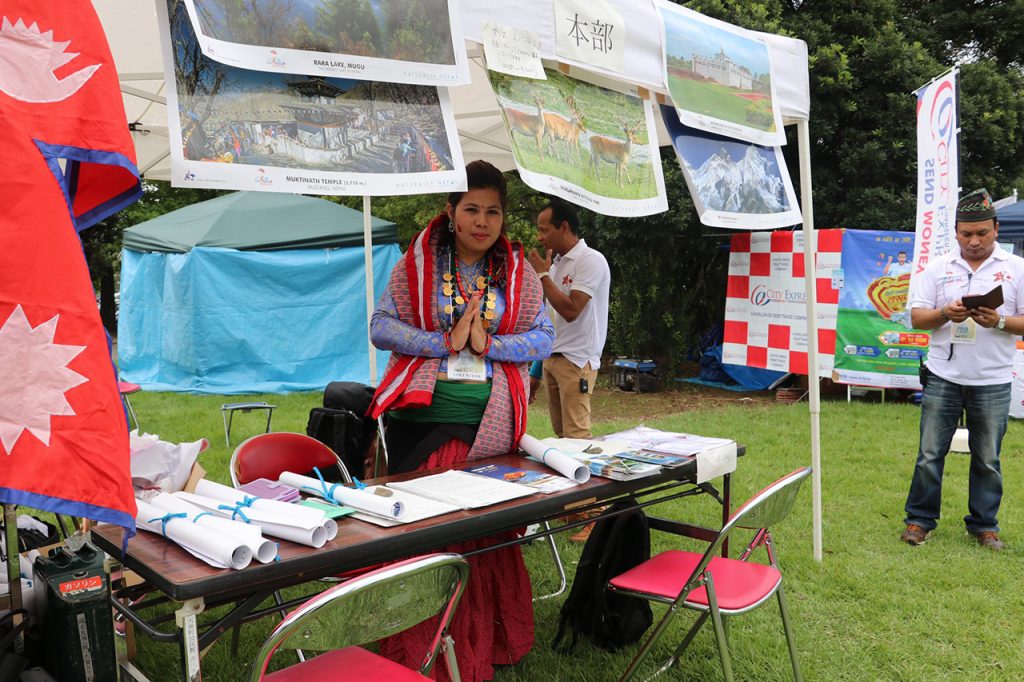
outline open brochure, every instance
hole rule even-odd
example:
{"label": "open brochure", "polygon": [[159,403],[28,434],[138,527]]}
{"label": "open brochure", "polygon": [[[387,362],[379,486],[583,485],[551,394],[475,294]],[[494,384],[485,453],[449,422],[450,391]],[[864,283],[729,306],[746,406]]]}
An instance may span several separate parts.
{"label": "open brochure", "polygon": [[684,433],[663,431],[644,426],[639,426],[632,429],[608,435],[607,438],[618,443],[623,443],[635,450],[664,454],[697,458],[697,482],[702,483],[735,470],[736,466],[737,448],[735,441],[728,439],[707,437]]}
{"label": "open brochure", "polygon": [[464,470],[471,473],[499,480],[527,486],[538,492],[545,494],[574,487],[578,484],[570,479],[550,473],[520,469],[508,465],[492,464],[482,464]]}
{"label": "open brochure", "polygon": [[388,482],[387,487],[454,505],[463,509],[475,509],[535,494],[535,489],[458,470],[452,470],[436,474],[399,482]]}
{"label": "open brochure", "polygon": [[593,475],[616,480],[630,480],[655,474],[661,471],[660,466],[623,456],[629,449],[625,444],[615,442],[565,438],[547,438],[541,442],[587,465]]}

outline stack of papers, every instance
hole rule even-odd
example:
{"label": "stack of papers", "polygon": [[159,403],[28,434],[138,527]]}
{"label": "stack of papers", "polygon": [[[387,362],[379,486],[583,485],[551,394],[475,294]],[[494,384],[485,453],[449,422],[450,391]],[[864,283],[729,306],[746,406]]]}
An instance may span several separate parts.
{"label": "stack of papers", "polygon": [[456,506],[461,509],[476,509],[531,495],[537,492],[531,488],[458,470],[452,470],[441,473],[405,481],[388,483],[386,487]]}
{"label": "stack of papers", "polygon": [[300,493],[298,489],[280,482],[272,481],[265,478],[258,478],[237,488],[248,494],[256,497],[284,502],[292,502],[300,499]]}
{"label": "stack of papers", "polygon": [[630,448],[643,454],[682,457],[687,459],[697,458],[697,482],[702,483],[735,470],[736,466],[737,448],[735,441],[728,439],[707,437],[686,433],[662,431],[644,426],[639,426],[632,429],[608,435],[609,440],[623,444]]}

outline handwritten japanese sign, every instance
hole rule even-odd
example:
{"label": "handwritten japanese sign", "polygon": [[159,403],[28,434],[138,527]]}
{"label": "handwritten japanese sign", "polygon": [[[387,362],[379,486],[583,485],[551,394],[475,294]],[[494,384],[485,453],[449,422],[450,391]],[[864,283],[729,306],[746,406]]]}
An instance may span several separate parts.
{"label": "handwritten japanese sign", "polygon": [[546,79],[539,51],[539,38],[534,32],[527,30],[489,22],[485,22],[482,33],[484,52],[488,69],[516,76],[537,79]]}

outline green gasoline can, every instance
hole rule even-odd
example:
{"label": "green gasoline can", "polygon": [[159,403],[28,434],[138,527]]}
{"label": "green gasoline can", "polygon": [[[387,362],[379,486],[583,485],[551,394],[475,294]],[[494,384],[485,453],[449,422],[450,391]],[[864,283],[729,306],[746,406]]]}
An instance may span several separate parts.
{"label": "green gasoline can", "polygon": [[40,662],[60,682],[117,682],[117,673],[112,614],[112,608],[109,601],[109,583],[103,568],[105,554],[90,543],[85,543],[74,553],[62,546],[51,550],[48,556],[41,556],[36,559],[34,567],[37,583],[45,592],[45,610],[40,645],[44,654]]}

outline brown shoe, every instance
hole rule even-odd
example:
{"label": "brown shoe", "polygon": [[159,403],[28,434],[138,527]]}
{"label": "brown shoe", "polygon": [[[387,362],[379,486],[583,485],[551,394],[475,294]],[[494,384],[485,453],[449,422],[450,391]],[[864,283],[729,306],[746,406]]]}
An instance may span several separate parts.
{"label": "brown shoe", "polygon": [[579,531],[569,537],[570,542],[582,543],[586,542],[589,538],[596,524],[592,522],[581,527]]}
{"label": "brown shoe", "polygon": [[1000,551],[1004,548],[1004,544],[1000,539],[997,532],[991,531],[984,531],[973,535],[980,545],[994,551]]}
{"label": "brown shoe", "polygon": [[917,546],[925,543],[930,533],[917,524],[907,524],[906,528],[900,537],[900,540],[912,546]]}

